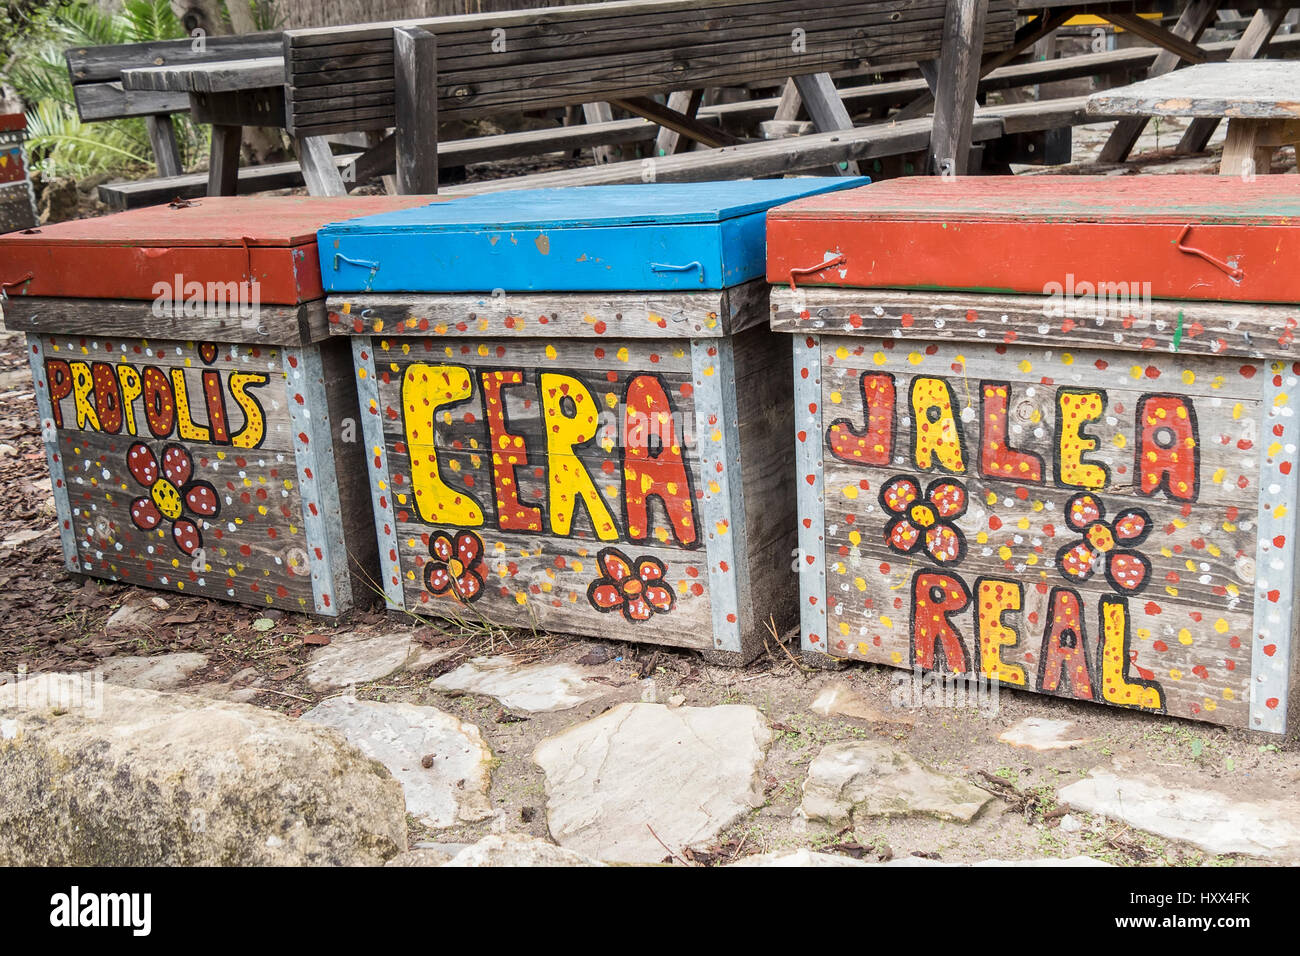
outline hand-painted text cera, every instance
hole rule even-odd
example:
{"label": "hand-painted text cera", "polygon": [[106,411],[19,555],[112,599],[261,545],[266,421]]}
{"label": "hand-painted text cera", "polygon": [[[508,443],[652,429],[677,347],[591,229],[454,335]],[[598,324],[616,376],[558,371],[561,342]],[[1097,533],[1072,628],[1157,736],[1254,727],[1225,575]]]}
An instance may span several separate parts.
{"label": "hand-painted text cera", "polygon": [[823,443],[825,597],[806,587],[803,600],[825,600],[825,633],[804,633],[806,645],[832,654],[909,667],[975,674],[1023,689],[1246,727],[1250,697],[1261,447],[1279,440],[1258,431],[1269,365],[1254,361],[826,336],[819,339],[821,435],[798,437]]}
{"label": "hand-painted text cera", "polygon": [[[749,570],[740,493],[741,463],[722,398],[734,355],[788,355],[786,342],[762,328],[735,339],[668,340],[356,338],[353,342],[372,477],[385,590],[392,605],[423,613],[669,644],[740,650],[743,627],[759,626],[744,604]],[[752,454],[771,461],[782,435],[759,424],[749,436],[761,447]],[[785,519],[793,524],[793,495]]]}

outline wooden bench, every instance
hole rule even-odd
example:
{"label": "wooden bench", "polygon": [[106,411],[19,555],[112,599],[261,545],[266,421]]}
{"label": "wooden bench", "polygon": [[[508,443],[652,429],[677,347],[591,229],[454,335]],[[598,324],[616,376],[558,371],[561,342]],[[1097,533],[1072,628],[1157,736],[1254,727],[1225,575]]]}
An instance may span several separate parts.
{"label": "wooden bench", "polygon": [[[790,78],[819,131],[847,130],[852,126],[828,72],[909,60],[938,63],[946,34],[965,38],[947,45],[949,56],[974,47],[1007,48],[1015,38],[1011,0],[884,0],[875,4],[830,0],[801,9],[773,0],[631,0],[529,11],[285,32],[286,128],[297,136],[395,127],[391,143],[400,191],[434,192],[437,185],[437,121],[511,111],[603,102],[626,110],[683,137],[713,147],[735,145],[735,137],[698,116],[700,89]],[[961,62],[936,72],[943,91],[940,110],[960,114]],[[651,97],[670,93],[667,106]]]}
{"label": "wooden bench", "polygon": [[139,117],[145,118],[159,176],[165,177],[181,175],[181,164],[171,115],[190,111],[190,99],[184,92],[126,89],[122,81],[122,71],[133,68],[182,64],[198,64],[242,58],[278,55],[282,42],[280,33],[263,33],[228,37],[211,37],[129,44],[77,47],[64,51],[78,114],[83,122]]}

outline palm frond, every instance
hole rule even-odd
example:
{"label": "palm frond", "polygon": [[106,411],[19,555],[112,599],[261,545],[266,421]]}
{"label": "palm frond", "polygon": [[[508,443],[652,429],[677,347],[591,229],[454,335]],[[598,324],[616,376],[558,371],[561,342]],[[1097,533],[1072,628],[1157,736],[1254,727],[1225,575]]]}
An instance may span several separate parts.
{"label": "palm frond", "polygon": [[116,44],[130,42],[125,23],[121,18],[105,12],[90,3],[78,2],[58,11],[49,21],[62,46],[88,46]]}
{"label": "palm frond", "polygon": [[59,50],[52,46],[46,46],[16,60],[8,75],[9,81],[25,102],[32,103],[49,101],[72,102],[72,93],[67,64]]}
{"label": "palm frond", "polygon": [[126,0],[122,14],[130,38],[129,42],[142,42],[155,40],[176,39],[185,36],[182,25],[172,10],[169,0]]}
{"label": "palm frond", "polygon": [[152,153],[143,123],[139,120],[121,120],[83,124],[73,108],[64,103],[43,102],[27,113],[28,138],[27,145],[32,165],[51,176],[60,175],[85,176],[100,172],[145,168],[152,163]]}

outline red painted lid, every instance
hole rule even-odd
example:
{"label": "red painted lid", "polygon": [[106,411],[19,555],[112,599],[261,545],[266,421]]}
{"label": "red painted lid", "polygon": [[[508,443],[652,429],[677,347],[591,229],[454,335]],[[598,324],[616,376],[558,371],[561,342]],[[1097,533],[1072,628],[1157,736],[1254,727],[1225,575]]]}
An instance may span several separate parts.
{"label": "red painted lid", "polygon": [[157,284],[193,283],[258,281],[258,301],[269,304],[292,304],[322,297],[315,232],[324,224],[434,202],[435,196],[247,197],[207,197],[185,204],[155,206],[96,218],[76,220],[0,236],[0,279],[9,295],[152,300],[158,296]]}
{"label": "red painted lid", "polygon": [[919,288],[1041,294],[1070,283],[1149,283],[1152,297],[1272,302],[1300,302],[1293,275],[1300,260],[1300,181],[1288,176],[1260,176],[1251,181],[1206,174],[1116,177],[1077,176],[906,178],[808,197],[774,209],[768,216],[768,279],[775,284],[795,284],[915,289]]}

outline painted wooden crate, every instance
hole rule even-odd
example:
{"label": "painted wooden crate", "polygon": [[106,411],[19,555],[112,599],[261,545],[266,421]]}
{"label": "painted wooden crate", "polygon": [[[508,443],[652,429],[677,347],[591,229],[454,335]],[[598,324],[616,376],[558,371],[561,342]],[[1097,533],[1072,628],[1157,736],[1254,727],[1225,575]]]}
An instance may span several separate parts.
{"label": "painted wooden crate", "polygon": [[769,271],[773,328],[793,334],[801,561],[801,619],[804,652],[990,679],[1019,688],[1264,731],[1285,731],[1295,631],[1297,379],[1295,263],[1300,242],[1300,194],[1271,176],[1248,183],[1220,177],[991,178],[896,181],[790,204],[769,214]]}
{"label": "painted wooden crate", "polygon": [[0,233],[35,227],[37,223],[34,195],[28,174],[24,145],[26,137],[26,119],[23,113],[0,114]]}
{"label": "painted wooden crate", "polygon": [[791,419],[788,342],[767,328],[763,219],[767,207],[790,198],[862,182],[836,178],[750,183],[649,185],[493,194],[323,229],[319,245],[333,331],[352,338],[371,474],[382,578],[390,606],[431,615],[696,648],[731,659],[748,659],[761,649],[765,623],[794,624],[796,605],[789,558],[794,546],[794,496],[785,462]]}
{"label": "painted wooden crate", "polygon": [[73,572],[178,592],[330,616],[373,601],[375,549],[350,356],[345,343],[328,338],[314,230],[333,219],[428,201],[415,199],[214,198],[45,227],[33,233],[0,237],[0,277],[9,292],[3,310],[7,329],[26,333],[66,565]]}

